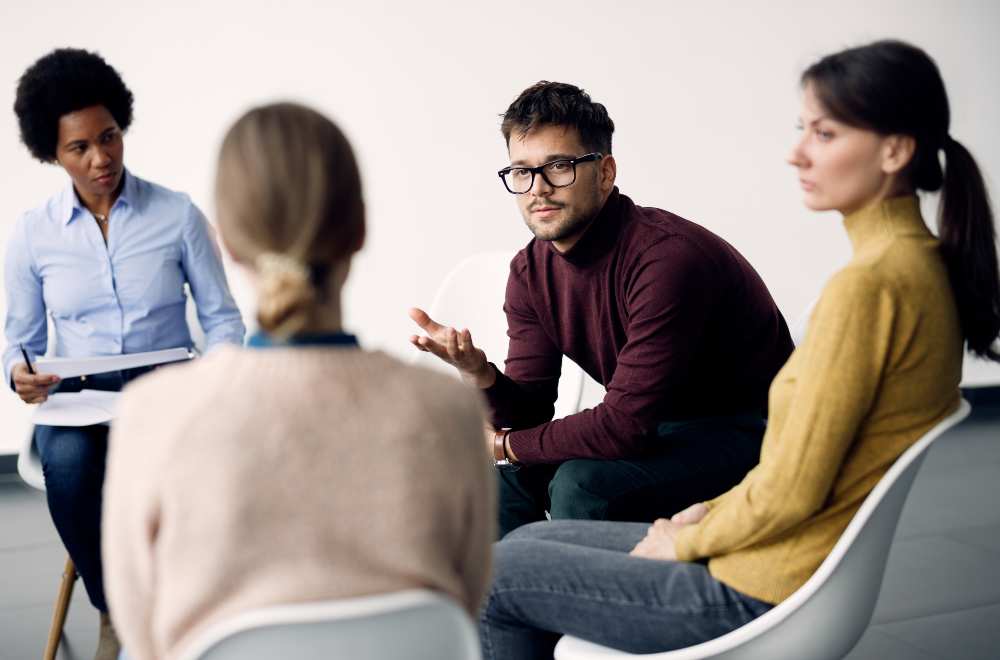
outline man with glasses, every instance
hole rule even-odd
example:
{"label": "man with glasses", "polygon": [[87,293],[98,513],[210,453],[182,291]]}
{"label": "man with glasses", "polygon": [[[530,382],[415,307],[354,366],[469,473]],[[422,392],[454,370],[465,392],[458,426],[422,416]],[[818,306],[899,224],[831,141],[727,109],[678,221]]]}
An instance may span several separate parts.
{"label": "man with glasses", "polygon": [[[704,228],[668,212],[636,205],[615,187],[616,163],[610,149],[614,124],[604,107],[574,85],[542,81],[522,92],[503,115],[502,129],[511,161],[498,174],[535,238],[512,260],[505,303],[510,343],[503,373],[474,344],[470,333],[439,325],[418,308],[410,314],[426,334],[410,338],[414,345],[456,366],[465,381],[482,389],[491,409],[493,427],[485,438],[499,468],[500,534],[545,517],[653,521],[716,496],[732,487],[757,463],[764,428],[769,383],[793,350],[787,326],[759,275],[733,247]],[[563,354],[569,357],[608,390],[601,405],[552,421]]]}

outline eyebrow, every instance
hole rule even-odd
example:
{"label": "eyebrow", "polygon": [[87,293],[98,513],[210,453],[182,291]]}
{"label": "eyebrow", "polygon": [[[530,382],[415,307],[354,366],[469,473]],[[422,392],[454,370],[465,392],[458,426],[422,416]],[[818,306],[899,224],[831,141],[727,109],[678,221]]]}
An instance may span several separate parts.
{"label": "eyebrow", "polygon": [[[71,148],[77,145],[86,145],[89,140],[82,138],[78,139],[74,139],[67,142],[62,146],[65,148]],[[98,137],[102,137],[116,130],[116,127],[112,125],[109,125],[99,133]]]}
{"label": "eyebrow", "polygon": [[801,116],[797,120],[804,125],[813,126],[819,122],[825,120],[832,120],[832,118],[825,115],[820,115],[814,119],[809,122],[805,122]]}
{"label": "eyebrow", "polygon": [[[556,160],[571,160],[577,157],[576,155],[560,153],[558,154],[549,154],[541,164],[543,165]],[[523,160],[511,161],[511,166],[527,166],[527,162]]]}

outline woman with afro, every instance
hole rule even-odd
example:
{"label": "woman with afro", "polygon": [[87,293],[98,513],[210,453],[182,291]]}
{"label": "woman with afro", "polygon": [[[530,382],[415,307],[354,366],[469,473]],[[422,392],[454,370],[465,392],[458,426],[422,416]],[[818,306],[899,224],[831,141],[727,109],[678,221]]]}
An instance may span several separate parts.
{"label": "woman with afro", "polygon": [[[205,217],[188,197],[137,177],[125,168],[123,137],[133,120],[133,96],[117,72],[95,53],[74,49],[57,49],[38,60],[20,77],[14,107],[24,144],[36,160],[61,166],[70,179],[64,189],[19,217],[8,243],[4,269],[7,304],[3,364],[5,380],[27,404],[44,402],[51,391],[118,390],[148,368],[63,379],[51,374],[35,373],[25,362],[22,345],[30,360],[49,351],[59,357],[117,355],[193,345],[185,315],[188,287],[194,299],[208,349],[223,343],[242,344],[245,329],[228,287],[217,246]],[[102,614],[97,658],[115,658],[119,646],[108,616],[102,580],[101,545],[101,510],[108,425],[76,427],[35,426],[34,438],[45,476],[48,505],[56,528],[82,578],[92,603]],[[50,344],[48,319],[53,331]]]}

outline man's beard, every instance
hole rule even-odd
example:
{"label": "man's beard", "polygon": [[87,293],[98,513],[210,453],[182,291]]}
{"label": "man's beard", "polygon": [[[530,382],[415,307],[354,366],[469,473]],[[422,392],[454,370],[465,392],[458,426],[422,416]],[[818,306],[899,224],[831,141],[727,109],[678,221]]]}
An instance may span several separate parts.
{"label": "man's beard", "polygon": [[[601,209],[594,205],[562,219],[558,224],[539,222],[531,220],[530,206],[525,219],[525,223],[536,239],[544,241],[560,241],[581,233],[596,217]],[[565,206],[546,201],[538,204],[540,206],[557,206],[561,209],[565,209]]]}

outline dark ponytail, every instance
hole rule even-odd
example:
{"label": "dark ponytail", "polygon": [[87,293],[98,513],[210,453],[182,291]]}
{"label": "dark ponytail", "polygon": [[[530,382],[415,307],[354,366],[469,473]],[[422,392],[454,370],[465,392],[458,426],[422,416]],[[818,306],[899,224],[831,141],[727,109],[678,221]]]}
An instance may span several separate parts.
{"label": "dark ponytail", "polygon": [[[899,134],[912,136],[916,142],[915,154],[903,174],[914,189],[930,191],[941,190],[939,229],[941,252],[948,270],[968,350],[980,356],[1000,362],[1000,353],[992,346],[1000,333],[1000,281],[993,216],[983,177],[971,153],[949,135],[950,111],[944,84],[937,66],[923,50],[899,41],[885,40],[826,56],[808,68],[802,75],[802,85],[809,85],[827,112],[840,122],[886,135]],[[942,171],[938,153],[944,150],[945,166]]]}
{"label": "dark ponytail", "polygon": [[939,216],[939,234],[942,252],[948,268],[969,350],[976,354],[1000,362],[1000,354],[992,346],[1000,330],[1000,292],[994,221],[983,177],[973,157],[965,147],[949,137],[945,142],[944,151],[946,160]]}

